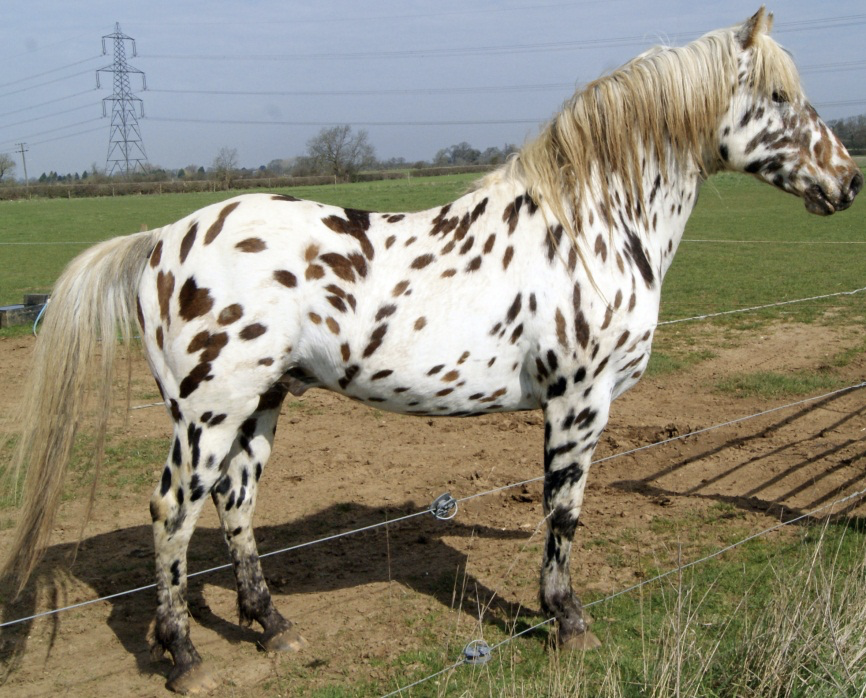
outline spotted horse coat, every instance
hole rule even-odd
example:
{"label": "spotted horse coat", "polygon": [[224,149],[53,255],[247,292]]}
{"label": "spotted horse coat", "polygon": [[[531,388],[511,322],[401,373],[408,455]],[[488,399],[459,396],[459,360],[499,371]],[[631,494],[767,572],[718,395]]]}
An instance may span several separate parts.
{"label": "spotted horse coat", "polygon": [[[862,174],[803,97],[790,61],[767,35],[770,19],[761,11],[742,26],[714,33],[682,49],[654,49],[575,95],[536,141],[458,201],[432,210],[413,213],[371,213],[267,194],[245,195],[205,208],[168,227],[103,243],[76,259],[58,283],[40,341],[30,421],[22,438],[22,456],[41,493],[27,502],[9,568],[26,577],[47,537],[73,428],[42,419],[58,403],[78,410],[82,384],[59,378],[81,374],[94,360],[99,335],[111,340],[118,322],[129,334],[130,315],[137,315],[145,353],[175,427],[169,455],[150,503],[155,542],[158,604],[153,643],[175,661],[167,687],[183,693],[213,686],[190,637],[186,605],[187,547],[206,497],[217,507],[236,575],[240,621],[263,626],[262,646],[271,649],[298,650],[305,642],[272,603],[257,556],[251,523],[259,482],[271,450],[282,399],[316,386],[382,409],[427,416],[464,416],[541,408],[544,413],[544,506],[548,527],[540,580],[540,603],[558,622],[558,642],[567,647],[595,646],[570,580],[570,552],[592,456],[615,398],[636,383],[646,366],[657,319],[661,286],[705,176],[721,169],[747,172],[804,198],[808,210],[825,215],[848,207],[862,185]],[[682,109],[650,114],[652,102],[669,101],[685,83],[698,91]],[[661,85],[666,70],[677,89],[664,96],[641,94],[645,72]],[[102,384],[108,392],[113,340],[103,345]],[[704,80],[683,81],[692,62]],[[614,128],[617,115],[633,130]]]}

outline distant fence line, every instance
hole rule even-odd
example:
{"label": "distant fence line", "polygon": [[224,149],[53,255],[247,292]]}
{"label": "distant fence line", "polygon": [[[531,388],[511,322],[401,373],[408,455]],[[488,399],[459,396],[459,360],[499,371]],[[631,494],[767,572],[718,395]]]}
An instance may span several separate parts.
{"label": "distant fence line", "polygon": [[284,176],[258,177],[236,177],[228,180],[204,179],[181,179],[151,182],[140,181],[111,181],[39,184],[6,186],[0,187],[0,201],[33,198],[80,198],[134,195],[151,195],[169,193],[190,193],[253,189],[270,189],[303,186],[317,186],[341,183],[407,179],[415,177],[423,177],[470,173],[484,173],[491,170],[492,166],[455,166],[419,168],[395,171],[362,172],[354,175],[349,179],[332,176],[314,176],[302,177]]}

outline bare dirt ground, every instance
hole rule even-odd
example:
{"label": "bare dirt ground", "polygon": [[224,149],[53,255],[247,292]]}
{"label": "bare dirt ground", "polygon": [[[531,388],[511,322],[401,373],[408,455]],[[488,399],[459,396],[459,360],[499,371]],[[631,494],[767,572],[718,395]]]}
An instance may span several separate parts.
{"label": "bare dirt ground", "polygon": [[[479,636],[479,604],[489,603],[482,626],[494,633],[518,613],[537,613],[536,583],[543,533],[539,481],[464,502],[452,522],[426,515],[264,560],[265,572],[278,605],[311,643],[303,653],[285,657],[256,650],[256,630],[237,627],[232,574],[226,570],[190,580],[194,642],[222,685],[216,695],[302,695],[316,687],[372,680],[385,692],[405,683],[405,675],[390,662],[408,650],[444,647],[442,665],[451,662],[467,640]],[[700,545],[729,539],[733,532],[753,532],[866,487],[866,391],[856,390],[599,463],[593,468],[575,549],[573,575],[578,593],[600,596],[633,584],[640,575],[636,561],[649,553],[672,563],[678,539],[697,550],[691,526],[707,511],[725,512],[700,531]],[[376,412],[320,390],[285,403],[274,454],[262,478],[256,522],[261,553],[418,511],[446,490],[461,498],[539,475],[543,426],[540,411],[461,420],[412,418]],[[703,329],[700,340],[718,355],[683,372],[644,380],[614,405],[610,425],[596,455],[601,458],[794,401],[738,398],[712,390],[716,380],[737,371],[818,371],[836,354],[862,341],[862,328],[832,329],[823,326],[777,324],[728,346],[719,329]],[[5,696],[164,696],[168,660],[152,660],[145,639],[155,603],[152,589],[0,630],[0,650],[7,672],[0,692]],[[62,586],[31,593],[4,610],[3,620],[152,583],[152,546],[147,503],[151,484],[102,491],[75,563]],[[0,339],[0,417],[7,415],[18,399],[33,341],[26,338]],[[80,484],[63,507],[52,547],[37,577],[63,561],[77,539],[86,497]],[[190,570],[204,569],[227,562],[215,514],[208,506],[190,548]],[[115,439],[164,438],[168,450],[169,420],[160,407],[133,411],[115,430]],[[135,364],[133,404],[153,402],[153,388],[142,360]],[[847,384],[856,384],[866,375],[866,356],[861,353],[835,373]],[[0,511],[0,553],[9,540],[14,510]],[[866,510],[856,499],[841,511],[862,516]],[[659,540],[659,521],[672,522],[666,540]],[[162,463],[144,466],[155,484]]]}

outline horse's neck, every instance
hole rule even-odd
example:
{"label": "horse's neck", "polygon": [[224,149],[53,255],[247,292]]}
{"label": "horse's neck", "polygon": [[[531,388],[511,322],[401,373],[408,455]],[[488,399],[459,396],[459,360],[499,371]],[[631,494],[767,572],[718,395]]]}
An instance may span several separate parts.
{"label": "horse's neck", "polygon": [[642,203],[645,213],[640,224],[643,229],[643,240],[652,263],[662,278],[669,268],[684,232],[686,223],[696,204],[701,184],[703,178],[697,169],[679,172],[680,168],[670,167],[665,178],[656,164],[647,166],[643,182],[644,199]]}

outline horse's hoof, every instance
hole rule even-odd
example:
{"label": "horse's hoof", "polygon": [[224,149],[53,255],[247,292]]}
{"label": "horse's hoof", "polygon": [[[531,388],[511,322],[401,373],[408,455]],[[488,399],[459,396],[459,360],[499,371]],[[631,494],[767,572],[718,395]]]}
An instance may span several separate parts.
{"label": "horse's hoof", "polygon": [[559,641],[558,645],[561,650],[570,651],[587,651],[599,648],[602,644],[595,634],[588,629],[582,633],[575,634],[566,639]]}
{"label": "horse's hoof", "polygon": [[292,627],[270,637],[266,637],[259,643],[265,651],[285,652],[289,651],[294,652],[298,652],[307,646],[308,642],[296,631]]}
{"label": "horse's hoof", "polygon": [[207,669],[201,664],[196,664],[190,668],[175,675],[173,670],[165,687],[174,692],[183,695],[198,695],[206,693],[216,688],[218,684]]}

